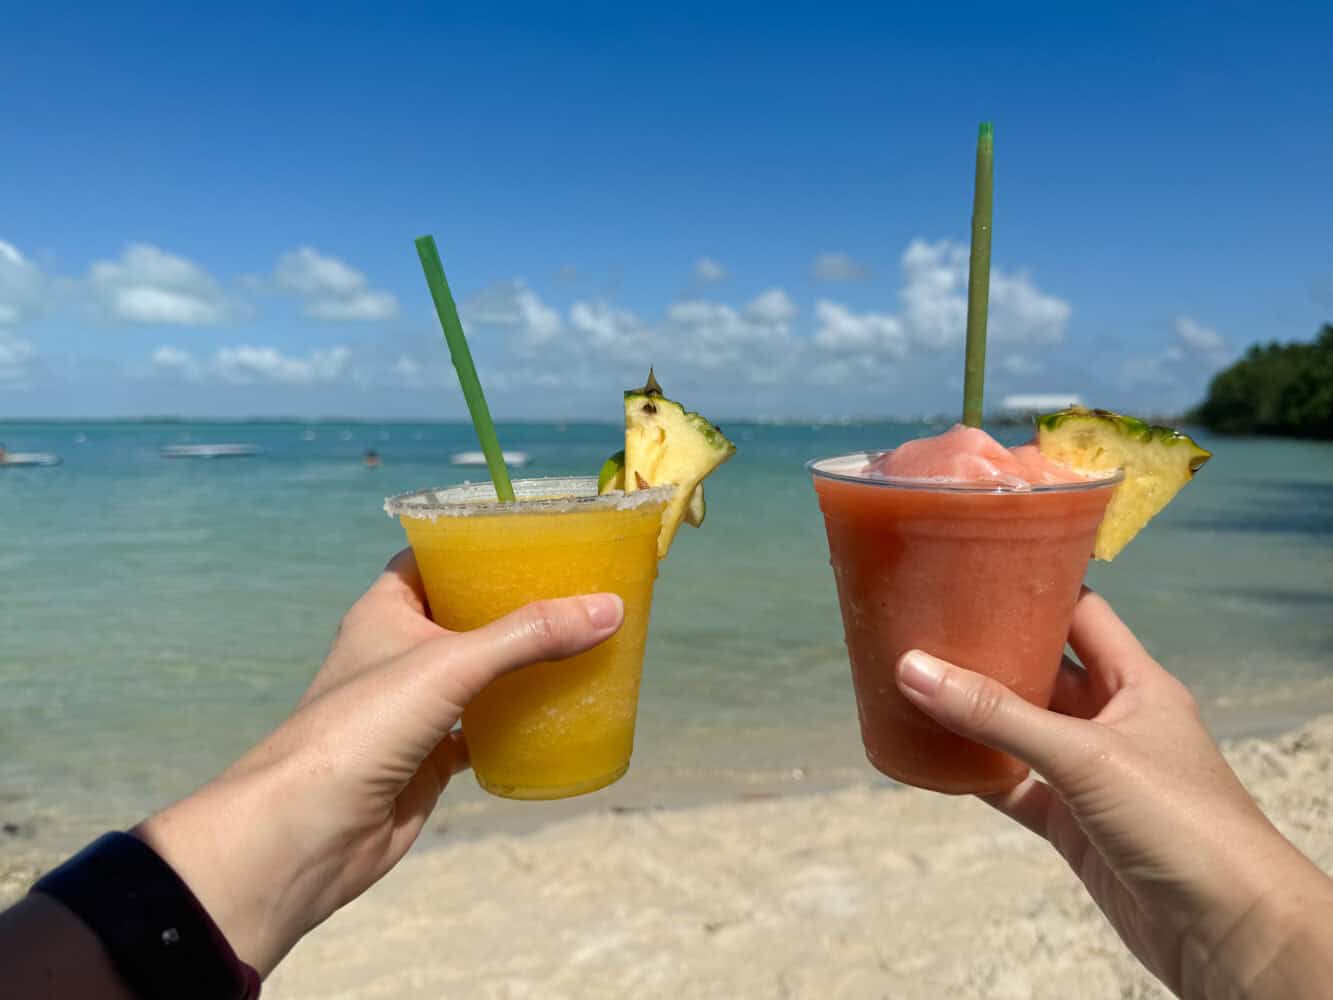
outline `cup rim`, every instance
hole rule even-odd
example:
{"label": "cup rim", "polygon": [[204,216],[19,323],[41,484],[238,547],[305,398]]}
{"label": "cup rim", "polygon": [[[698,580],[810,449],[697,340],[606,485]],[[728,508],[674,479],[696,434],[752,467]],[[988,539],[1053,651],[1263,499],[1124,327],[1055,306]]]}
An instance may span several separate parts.
{"label": "cup rim", "polygon": [[483,481],[410,491],[385,498],[384,509],[389,516],[433,520],[443,517],[512,515],[516,513],[535,514],[552,514],[619,510],[628,511],[657,504],[666,505],[675,490],[674,484],[661,485],[628,493],[615,491],[599,494],[597,476],[555,476],[512,480],[516,502],[499,502],[492,481]]}
{"label": "cup rim", "polygon": [[[948,482],[922,478],[887,477],[878,475],[870,476],[850,471],[850,467],[856,462],[859,469],[864,467],[893,449],[855,452],[807,461],[804,467],[813,478],[830,480],[871,487],[951,494],[1020,496],[1032,494],[1052,494],[1088,492],[1120,484],[1124,478],[1123,469],[1118,469],[1108,475],[1073,483],[1033,484],[1020,487],[994,483],[968,483]],[[848,470],[836,470],[825,467],[834,463],[843,463],[848,466]]]}

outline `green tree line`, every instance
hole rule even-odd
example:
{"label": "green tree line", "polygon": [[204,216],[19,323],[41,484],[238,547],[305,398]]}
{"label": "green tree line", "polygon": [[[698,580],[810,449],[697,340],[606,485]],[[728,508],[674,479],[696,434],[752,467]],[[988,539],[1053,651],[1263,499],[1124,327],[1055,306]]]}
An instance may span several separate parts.
{"label": "green tree line", "polygon": [[1273,435],[1333,439],[1333,324],[1325,324],[1313,342],[1255,344],[1244,357],[1212,378],[1206,398],[1191,414],[1192,419],[1220,433]]}

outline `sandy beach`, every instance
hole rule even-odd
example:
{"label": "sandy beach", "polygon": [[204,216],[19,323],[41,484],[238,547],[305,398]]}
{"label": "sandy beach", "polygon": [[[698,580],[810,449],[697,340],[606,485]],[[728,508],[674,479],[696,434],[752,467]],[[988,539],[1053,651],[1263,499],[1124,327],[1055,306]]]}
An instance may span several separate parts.
{"label": "sandy beach", "polygon": [[[602,809],[528,830],[485,835],[466,811],[442,807],[412,854],[380,884],[307,937],[271,977],[264,995],[279,1000],[351,1000],[355,998],[596,998],[601,997],[966,998],[1169,997],[1126,952],[1061,860],[1046,845],[975,800],[949,798],[876,782],[808,794],[761,791],[748,800],[712,805]],[[1327,871],[1333,871],[1333,714],[1281,736],[1227,742],[1225,752],[1245,783],[1283,832]],[[0,807],[0,905],[6,905],[74,845],[75,830],[49,816],[17,817]]]}
{"label": "sandy beach", "polygon": [[[385,881],[307,938],[272,978],[265,995],[283,1000],[352,998],[527,997],[1047,998],[1169,996],[1129,956],[1059,858],[1042,842],[977,802],[881,785],[864,785],[826,793],[694,808],[582,816],[522,836],[504,835],[453,843],[438,830]],[[1228,744],[1227,757],[1279,827],[1328,871],[1333,862],[1333,715],[1282,736]]]}
{"label": "sandy beach", "polygon": [[[523,833],[470,837],[435,821],[415,851],[387,879],[308,937],[270,979],[264,994],[276,1000],[349,1000],[353,998],[595,998],[600,997],[977,998],[1160,997],[1169,995],[1130,958],[1054,851],[973,799],[952,799],[882,784],[864,784],[834,791],[697,807],[592,813]],[[1228,758],[1278,826],[1326,870],[1333,870],[1333,716],[1325,716],[1283,736],[1227,744]],[[8,822],[0,838],[0,903],[12,901],[57,853],[21,823]]]}

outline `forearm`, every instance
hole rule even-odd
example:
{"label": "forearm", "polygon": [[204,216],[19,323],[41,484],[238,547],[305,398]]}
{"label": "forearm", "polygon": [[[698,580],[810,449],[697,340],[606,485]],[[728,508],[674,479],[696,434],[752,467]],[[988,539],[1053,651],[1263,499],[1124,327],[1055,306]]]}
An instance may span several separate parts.
{"label": "forearm", "polygon": [[134,1000],[134,996],[123,982],[95,934],[60,903],[39,893],[33,893],[0,915],[0,965],[4,970],[4,995],[37,1000]]}
{"label": "forearm", "polygon": [[1182,996],[1190,1000],[1321,1000],[1328,997],[1333,978],[1333,880],[1301,855],[1273,876],[1269,888],[1219,942],[1207,948],[1187,943],[1182,964]]}

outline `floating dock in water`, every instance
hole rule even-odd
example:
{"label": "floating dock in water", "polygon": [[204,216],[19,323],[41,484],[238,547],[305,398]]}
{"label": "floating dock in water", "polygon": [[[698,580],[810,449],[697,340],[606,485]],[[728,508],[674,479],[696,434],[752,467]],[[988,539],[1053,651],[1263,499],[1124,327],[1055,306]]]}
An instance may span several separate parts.
{"label": "floating dock in water", "polygon": [[63,464],[60,456],[50,453],[38,453],[6,452],[0,459],[0,468],[7,467],[49,467]]}

